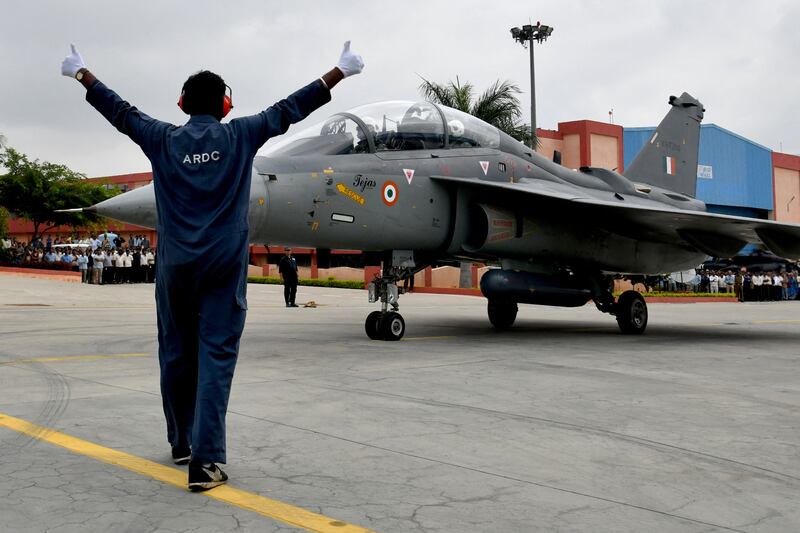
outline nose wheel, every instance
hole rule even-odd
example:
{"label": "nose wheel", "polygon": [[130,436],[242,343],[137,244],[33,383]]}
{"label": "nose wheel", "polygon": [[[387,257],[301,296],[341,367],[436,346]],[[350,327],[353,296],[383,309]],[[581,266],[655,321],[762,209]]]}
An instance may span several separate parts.
{"label": "nose wheel", "polygon": [[398,301],[399,293],[395,280],[390,278],[377,278],[368,286],[369,300],[372,303],[380,301],[382,310],[370,312],[365,321],[365,331],[368,337],[373,340],[398,341],[405,335],[405,321],[398,311],[399,307]]}
{"label": "nose wheel", "polygon": [[369,338],[373,340],[398,341],[404,336],[405,330],[405,321],[399,313],[392,311],[384,313],[380,311],[376,311],[369,314],[365,323],[365,329]]}

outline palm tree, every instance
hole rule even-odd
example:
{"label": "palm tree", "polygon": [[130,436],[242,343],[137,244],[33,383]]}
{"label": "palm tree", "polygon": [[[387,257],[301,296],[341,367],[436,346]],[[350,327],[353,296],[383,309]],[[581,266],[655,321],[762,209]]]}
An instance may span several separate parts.
{"label": "palm tree", "polygon": [[531,134],[530,126],[520,122],[521,111],[519,99],[515,96],[521,92],[518,86],[507,81],[498,80],[478,97],[474,100],[474,86],[469,83],[462,84],[457,76],[455,82],[451,81],[446,84],[440,84],[424,79],[419,89],[424,98],[435,103],[454,108],[472,115],[494,126],[527,145],[534,147],[538,146],[538,139]]}
{"label": "palm tree", "polygon": [[[516,95],[521,92],[517,86],[507,81],[498,80],[473,102],[474,88],[470,83],[462,84],[457,76],[455,81],[444,85],[429,81],[423,78],[419,89],[424,98],[429,101],[453,108],[472,115],[494,126],[518,140],[535,149],[539,144],[538,139],[531,134],[530,126],[520,122],[521,113],[519,100]],[[471,279],[471,262],[461,261],[459,287],[465,287],[471,285],[466,281]]]}

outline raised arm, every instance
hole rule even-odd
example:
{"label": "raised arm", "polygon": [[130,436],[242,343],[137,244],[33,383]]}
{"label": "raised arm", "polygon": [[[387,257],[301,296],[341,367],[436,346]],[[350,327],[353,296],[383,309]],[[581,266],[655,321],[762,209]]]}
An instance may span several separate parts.
{"label": "raised arm", "polygon": [[158,136],[163,129],[170,126],[169,124],[158,121],[141,112],[99,81],[87,68],[82,57],[73,44],[69,55],[63,60],[61,69],[62,75],[76,79],[87,89],[86,100],[106,118],[117,130],[126,135],[148,152],[153,139]]}
{"label": "raised arm", "polygon": [[350,51],[350,41],[346,41],[337,66],[318,79],[256,115],[239,119],[233,122],[240,122],[249,131],[255,150],[259,148],[272,137],[285,133],[290,125],[301,121],[321,106],[330,101],[330,90],[344,78],[361,72],[364,66],[361,56]]}

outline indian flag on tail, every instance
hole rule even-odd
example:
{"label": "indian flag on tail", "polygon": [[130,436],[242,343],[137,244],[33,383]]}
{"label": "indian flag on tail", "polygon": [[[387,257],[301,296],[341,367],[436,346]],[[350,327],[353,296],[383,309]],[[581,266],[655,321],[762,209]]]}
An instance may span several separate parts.
{"label": "indian flag on tail", "polygon": [[675,175],[676,162],[674,158],[669,156],[664,156],[664,169],[665,173],[671,175]]}

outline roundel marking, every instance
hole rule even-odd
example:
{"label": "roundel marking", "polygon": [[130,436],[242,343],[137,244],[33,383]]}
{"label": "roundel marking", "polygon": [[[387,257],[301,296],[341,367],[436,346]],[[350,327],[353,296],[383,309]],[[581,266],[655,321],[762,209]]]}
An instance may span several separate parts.
{"label": "roundel marking", "polygon": [[395,205],[398,199],[398,188],[395,182],[391,181],[388,181],[384,183],[382,190],[382,197],[383,201],[387,206],[391,206]]}

